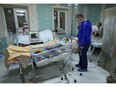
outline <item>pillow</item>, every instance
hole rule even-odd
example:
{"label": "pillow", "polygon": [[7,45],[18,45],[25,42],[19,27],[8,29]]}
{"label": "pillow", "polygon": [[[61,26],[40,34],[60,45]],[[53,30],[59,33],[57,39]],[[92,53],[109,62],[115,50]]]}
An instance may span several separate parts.
{"label": "pillow", "polygon": [[40,32],[39,33],[39,37],[40,41],[45,42],[43,43],[48,42],[52,40],[53,40],[53,35],[51,30],[49,29],[45,30],[44,30]]}

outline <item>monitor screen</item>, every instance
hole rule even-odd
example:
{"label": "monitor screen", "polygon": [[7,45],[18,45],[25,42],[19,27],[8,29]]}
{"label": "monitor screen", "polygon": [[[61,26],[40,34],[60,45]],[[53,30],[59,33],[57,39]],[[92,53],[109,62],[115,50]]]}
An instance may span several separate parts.
{"label": "monitor screen", "polygon": [[36,33],[34,33],[32,34],[31,35],[32,40],[34,38],[38,38],[37,34]]}
{"label": "monitor screen", "polygon": [[39,32],[29,32],[30,42],[31,43],[35,43],[39,41]]}

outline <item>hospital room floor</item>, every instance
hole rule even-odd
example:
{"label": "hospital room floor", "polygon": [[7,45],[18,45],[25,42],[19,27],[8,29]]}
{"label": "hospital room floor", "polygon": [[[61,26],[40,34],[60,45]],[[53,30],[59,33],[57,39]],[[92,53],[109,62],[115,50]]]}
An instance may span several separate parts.
{"label": "hospital room floor", "polygon": [[[79,59],[78,54],[74,54],[73,53],[72,58],[71,64],[69,63],[71,62],[68,62],[66,67],[65,70],[67,73],[67,77],[70,83],[74,83],[74,78],[77,82],[78,83],[106,83],[106,78],[109,74],[108,72],[96,64],[96,59],[97,61],[98,54],[95,54],[91,56],[93,60],[92,62],[88,62],[88,72],[82,72],[82,76],[80,76],[80,72],[77,71],[78,68],[75,67],[75,64],[77,64]],[[36,83],[67,83],[67,80],[63,79],[62,81],[61,78],[62,76],[63,78],[63,73],[59,72],[60,71],[58,67],[62,67],[61,66],[63,62],[64,61],[58,61],[60,62],[52,63],[49,64],[35,69],[36,72],[34,72],[38,75],[44,75],[36,79]],[[19,70],[20,69],[16,68],[12,70],[7,70],[4,65],[3,59],[0,59],[0,83],[21,83],[20,77],[19,74]],[[24,71],[24,74],[26,83],[32,83],[27,79],[29,78],[28,74],[31,70],[32,72],[31,66],[27,67]],[[72,70],[69,71],[69,69],[71,69],[73,68],[74,68],[73,72]],[[66,57],[65,62],[67,59]],[[71,68],[70,68],[70,64],[71,66]]]}

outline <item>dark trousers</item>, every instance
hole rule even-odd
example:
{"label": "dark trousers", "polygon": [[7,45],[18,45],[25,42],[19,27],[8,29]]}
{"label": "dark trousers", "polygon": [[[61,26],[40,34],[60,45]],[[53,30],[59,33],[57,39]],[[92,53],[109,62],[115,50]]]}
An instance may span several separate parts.
{"label": "dark trousers", "polygon": [[80,49],[79,54],[79,66],[81,66],[81,69],[87,69],[88,65],[87,56],[87,52],[90,45],[91,44],[86,44],[83,49]]}

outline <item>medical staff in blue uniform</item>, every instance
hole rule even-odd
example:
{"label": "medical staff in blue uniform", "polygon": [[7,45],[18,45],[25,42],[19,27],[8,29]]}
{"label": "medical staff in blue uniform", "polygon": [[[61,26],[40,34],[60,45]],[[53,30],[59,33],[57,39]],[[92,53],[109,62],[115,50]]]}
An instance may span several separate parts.
{"label": "medical staff in blue uniform", "polygon": [[77,22],[81,25],[79,27],[78,38],[79,50],[80,48],[79,53],[79,64],[74,65],[79,68],[78,71],[83,72],[87,72],[88,71],[87,66],[88,68],[87,54],[88,49],[91,43],[91,38],[92,26],[90,21],[89,20],[85,20],[84,16],[81,14],[77,14],[76,16]]}

